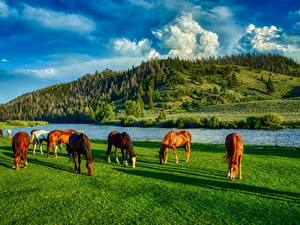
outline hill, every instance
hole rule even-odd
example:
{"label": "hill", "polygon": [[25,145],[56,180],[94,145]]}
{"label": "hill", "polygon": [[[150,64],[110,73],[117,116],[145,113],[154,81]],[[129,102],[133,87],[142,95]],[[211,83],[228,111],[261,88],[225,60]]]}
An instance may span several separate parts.
{"label": "hill", "polygon": [[[212,109],[231,108],[230,104],[243,103],[236,114],[241,114],[245,111],[249,115],[255,114],[247,111],[248,103],[261,102],[254,107],[262,114],[272,112],[278,113],[285,117],[285,112],[290,112],[291,102],[286,100],[300,96],[300,65],[286,57],[274,55],[241,55],[216,58],[193,60],[183,60],[176,58],[172,58],[143,62],[138,66],[127,71],[117,72],[108,69],[101,72],[97,71],[93,74],[87,74],[78,80],[68,83],[55,85],[23,95],[5,104],[0,105],[0,120],[44,120],[52,122],[103,122],[103,108],[114,115],[105,121],[109,122],[121,119],[125,116],[132,114],[136,117],[156,118],[160,112],[164,112],[168,116],[172,114],[206,112],[213,113]],[[299,101],[295,98],[292,111],[298,119],[300,114]],[[281,107],[274,107],[270,110],[268,103],[273,101],[272,105],[279,103]],[[135,111],[142,110],[140,114],[130,113],[130,106]],[[288,109],[282,112],[282,107],[286,107]],[[265,113],[264,105],[268,109]],[[136,109],[138,103],[140,108]]]}

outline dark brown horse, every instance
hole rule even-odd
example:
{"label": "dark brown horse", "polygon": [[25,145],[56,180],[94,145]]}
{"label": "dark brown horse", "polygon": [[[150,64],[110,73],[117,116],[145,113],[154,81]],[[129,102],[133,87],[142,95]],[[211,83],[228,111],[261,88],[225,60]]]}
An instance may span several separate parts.
{"label": "dark brown horse", "polygon": [[167,163],[168,157],[168,148],[173,148],[175,159],[176,157],[176,163],[178,164],[179,162],[176,148],[179,147],[184,147],[186,154],[186,162],[188,163],[190,158],[191,150],[191,139],[192,137],[189,131],[182,131],[176,132],[172,130],[165,135],[165,136],[162,142],[159,153],[160,163],[161,164]]}
{"label": "dark brown horse", "polygon": [[89,176],[93,176],[94,169],[94,165],[91,152],[91,146],[90,142],[88,138],[85,134],[81,133],[74,133],[76,134],[72,134],[69,138],[69,143],[66,145],[67,147],[68,154],[71,155],[75,163],[75,170],[77,173],[81,173],[80,172],[81,154],[83,154],[86,160],[86,168],[87,166]]}
{"label": "dark brown horse", "polygon": [[[111,153],[112,145],[115,146],[115,150],[116,160],[118,164],[117,154],[116,156],[116,150],[117,148],[121,149],[123,162],[124,166],[125,166],[129,165],[127,164],[128,154],[129,154],[131,164],[134,169],[136,165],[136,155],[138,155],[134,152],[132,142],[130,137],[126,132],[120,133],[116,131],[112,131],[108,136],[108,146],[107,148],[108,162],[111,163],[110,157],[111,159]],[[124,153],[126,150],[126,156],[125,153]]]}
{"label": "dark brown horse", "polygon": [[12,142],[12,146],[14,154],[14,166],[12,166],[16,169],[20,169],[21,159],[23,156],[24,164],[24,168],[26,168],[28,163],[27,162],[27,156],[30,143],[30,137],[27,133],[23,132],[18,132],[18,133],[14,135]]}
{"label": "dark brown horse", "polygon": [[235,133],[230,133],[232,134],[227,135],[225,142],[226,150],[227,148],[227,153],[226,157],[228,164],[227,175],[231,180],[235,178],[239,171],[239,178],[242,179],[242,167],[243,147],[243,140],[241,136],[239,134]]}
{"label": "dark brown horse", "polygon": [[47,148],[47,158],[49,154],[49,150],[52,149],[56,157],[57,157],[57,148],[56,144],[67,144],[69,143],[69,139],[72,134],[77,133],[75,130],[54,130],[50,132],[49,133],[47,139],[48,139]]}

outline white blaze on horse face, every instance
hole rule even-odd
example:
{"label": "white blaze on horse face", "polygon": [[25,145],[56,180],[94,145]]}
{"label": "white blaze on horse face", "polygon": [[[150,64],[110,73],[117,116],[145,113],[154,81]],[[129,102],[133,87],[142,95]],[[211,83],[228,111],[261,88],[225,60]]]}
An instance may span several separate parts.
{"label": "white blaze on horse face", "polygon": [[136,166],[136,157],[133,157],[132,160],[132,167],[135,168]]}

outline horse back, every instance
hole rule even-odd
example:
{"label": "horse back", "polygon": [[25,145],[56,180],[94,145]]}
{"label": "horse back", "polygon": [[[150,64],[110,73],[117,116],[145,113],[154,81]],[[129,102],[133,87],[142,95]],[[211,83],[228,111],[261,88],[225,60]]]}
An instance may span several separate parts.
{"label": "horse back", "polygon": [[12,145],[14,152],[19,151],[23,151],[21,152],[28,150],[30,143],[30,137],[27,133],[23,132],[19,132],[13,136]]}
{"label": "horse back", "polygon": [[227,151],[227,159],[231,161],[236,163],[238,159],[243,153],[243,140],[241,136],[239,134],[235,133],[230,133],[232,134],[227,135],[225,142],[225,144]]}

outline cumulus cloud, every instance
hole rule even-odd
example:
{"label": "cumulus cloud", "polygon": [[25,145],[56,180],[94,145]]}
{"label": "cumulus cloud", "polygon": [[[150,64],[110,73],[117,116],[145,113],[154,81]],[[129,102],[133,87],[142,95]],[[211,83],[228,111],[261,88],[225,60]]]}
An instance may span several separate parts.
{"label": "cumulus cloud", "polygon": [[168,55],[183,58],[194,58],[214,56],[218,55],[218,49],[219,45],[218,36],[216,33],[203,29],[198,22],[194,20],[192,14],[188,13],[189,14],[183,14],[177,18],[172,22],[168,24],[161,29],[155,30],[152,32],[158,40],[162,41],[162,46],[169,49]]}
{"label": "cumulus cloud", "polygon": [[300,39],[299,35],[294,35],[287,33],[273,25],[271,26],[257,27],[253,24],[250,24],[246,29],[246,33],[240,40],[239,46],[237,48],[238,53],[271,53],[281,54],[292,58],[299,62],[300,62]]}
{"label": "cumulus cloud", "polygon": [[8,16],[9,12],[9,9],[6,3],[5,2],[0,0],[0,15],[6,17],[4,16]]}
{"label": "cumulus cloud", "polygon": [[135,41],[131,41],[125,38],[121,38],[113,41],[113,49],[116,54],[122,56],[135,57],[139,57],[158,58],[159,54],[155,49],[151,48],[151,42],[146,38],[141,40],[137,42]]}
{"label": "cumulus cloud", "polygon": [[243,36],[240,41],[240,47],[242,51],[251,52],[266,52],[283,53],[287,51],[290,47],[290,46],[283,43],[282,42],[282,36],[280,31],[277,27],[272,25],[273,26],[256,27],[255,25],[251,24],[246,28],[246,35]]}
{"label": "cumulus cloud", "polygon": [[289,12],[289,16],[291,19],[300,18],[300,8],[299,10],[293,11],[291,11]]}

